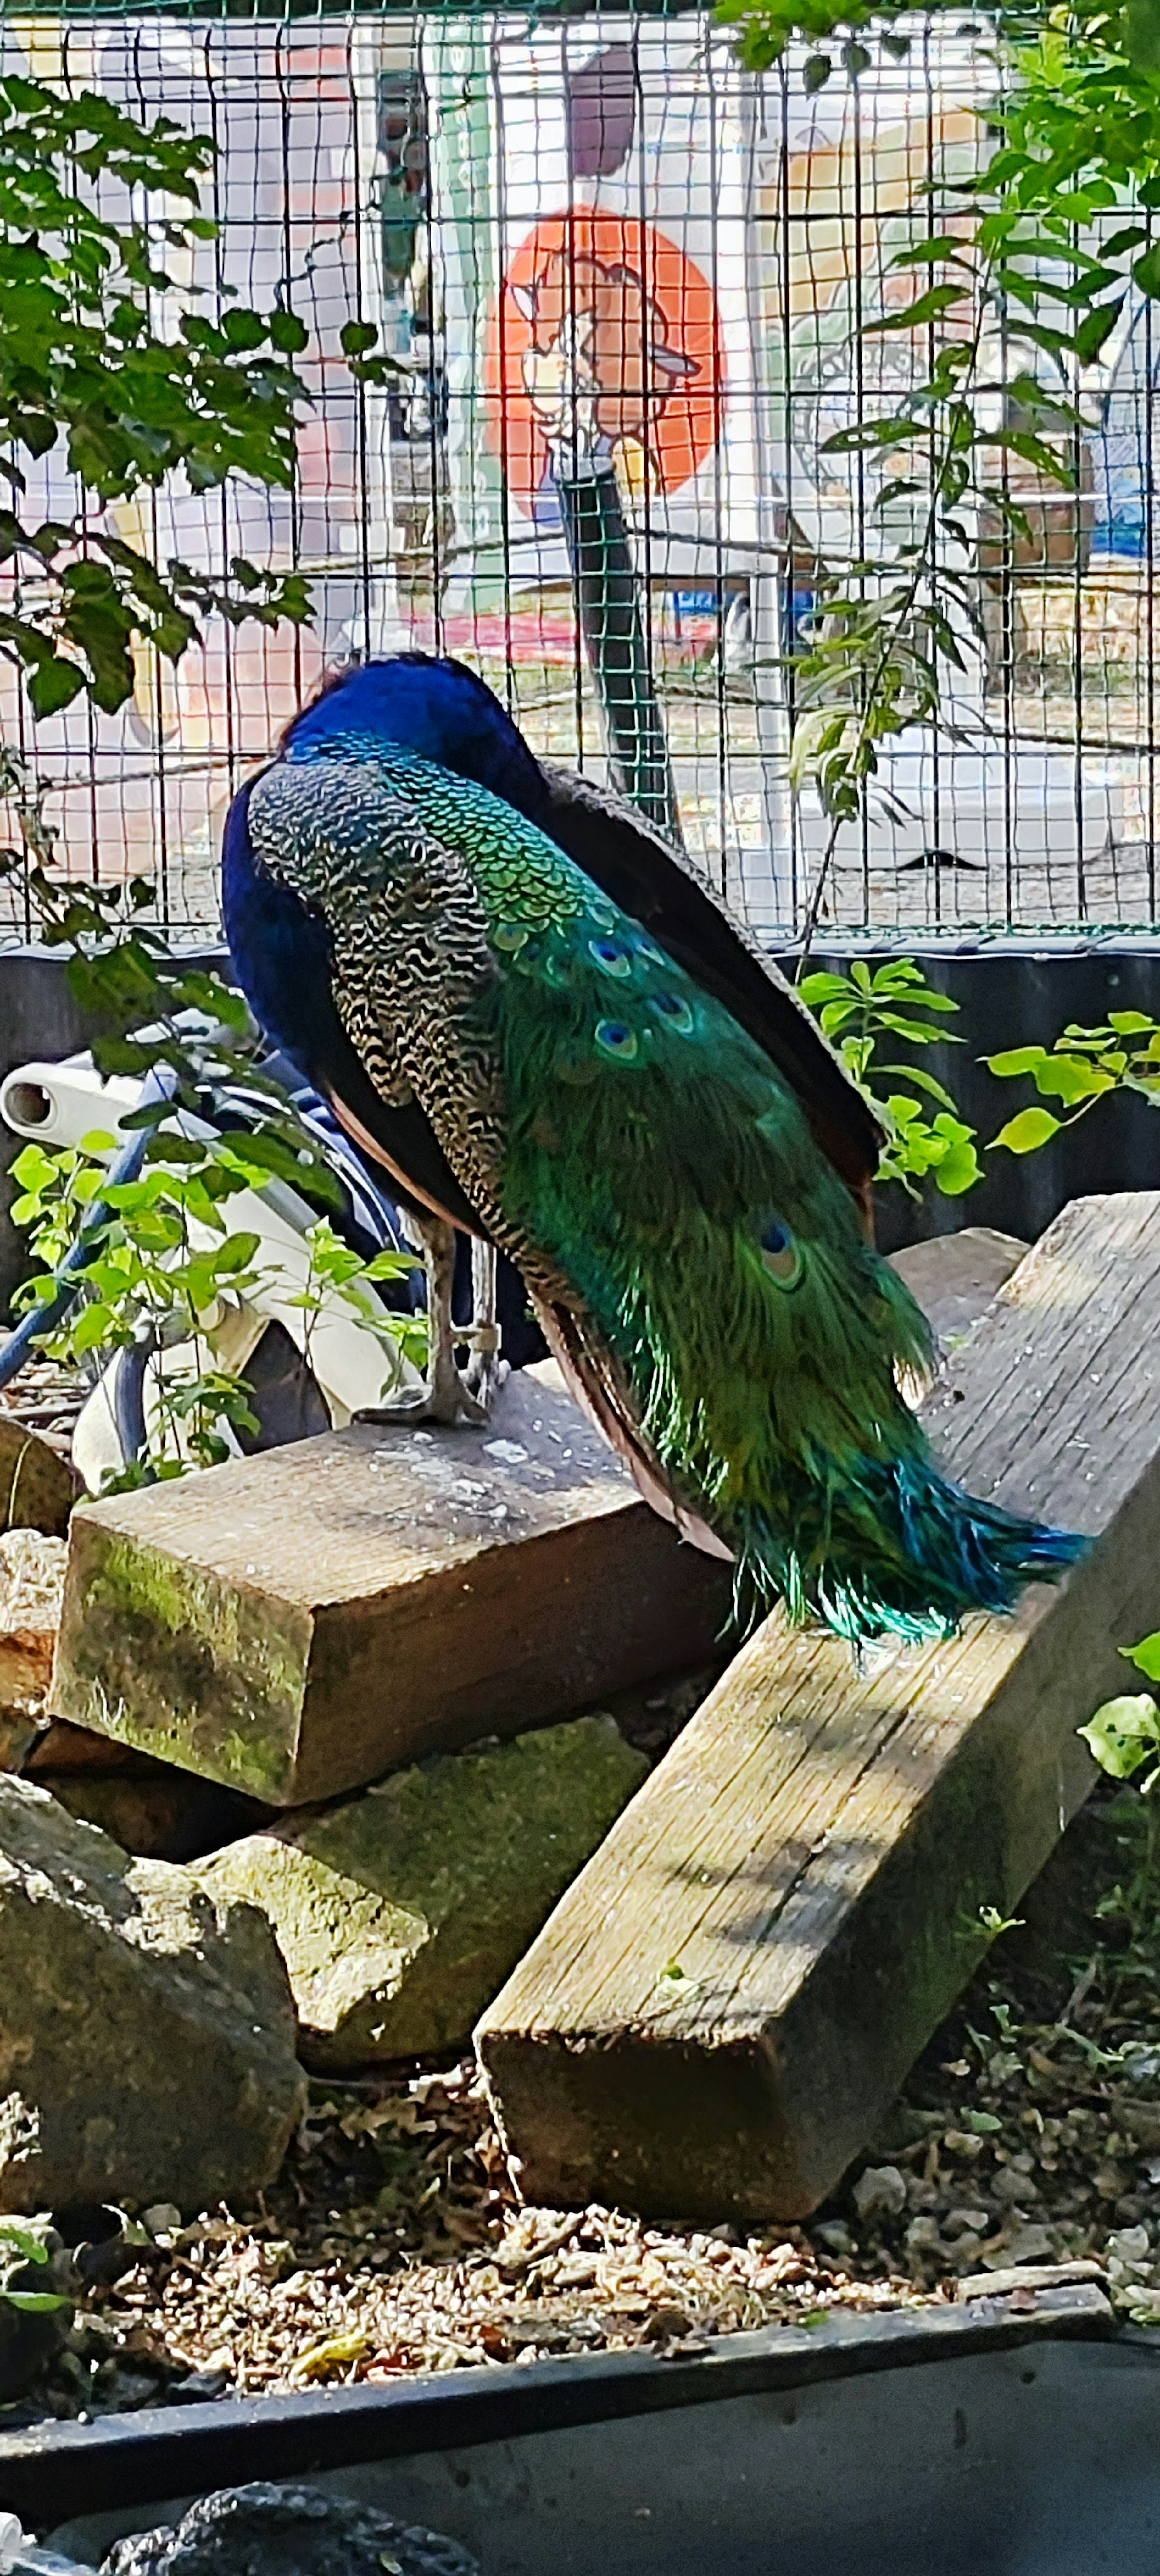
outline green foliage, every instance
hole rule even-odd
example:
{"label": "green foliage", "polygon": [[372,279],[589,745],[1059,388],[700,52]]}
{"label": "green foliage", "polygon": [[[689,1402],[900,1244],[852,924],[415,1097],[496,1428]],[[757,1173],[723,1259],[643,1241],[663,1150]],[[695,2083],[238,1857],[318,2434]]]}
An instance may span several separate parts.
{"label": "green foliage", "polygon": [[0,2218],[0,2258],[11,2252],[24,2261],[42,2268],[50,2262],[50,2253],[45,2238],[45,2231],[51,2222],[44,2220],[28,2222],[6,2215]]}
{"label": "green foliage", "polygon": [[[1148,1776],[1140,1785],[1143,1795],[1150,1795],[1160,1780],[1160,1709],[1152,1694],[1118,1696],[1101,1705],[1088,1724],[1078,1730],[1103,1770],[1114,1779],[1129,1780],[1149,1761],[1154,1765]],[[1134,1646],[1119,1649],[1120,1653],[1151,1681],[1160,1682],[1160,1631],[1151,1633]]]}
{"label": "green foliage", "polygon": [[[1150,1694],[1119,1696],[1102,1704],[1089,1723],[1077,1731],[1089,1746],[1100,1767],[1112,1778],[1128,1779],[1160,1752],[1160,1710]],[[1160,1772],[1155,1770],[1144,1787],[1150,1788]]]}
{"label": "green foliage", "polygon": [[[4,2216],[0,2221],[0,2269],[6,2265],[18,2271],[21,2266],[47,2267],[52,2259],[46,2237],[50,2224],[47,2219],[24,2221]],[[36,2314],[58,2311],[70,2304],[66,2295],[50,2291],[16,2289],[0,2285],[0,2303],[21,2313]]]}
{"label": "green foliage", "polygon": [[304,1356],[309,1366],[313,1339],[319,1321],[339,1300],[378,1342],[389,1366],[384,1391],[399,1380],[399,1354],[421,1371],[426,1367],[430,1345],[427,1314],[392,1313],[389,1325],[385,1323],[382,1308],[365,1292],[377,1284],[397,1282],[420,1266],[415,1255],[385,1250],[366,1262],[335,1234],[327,1218],[320,1218],[308,1232],[309,1269],[303,1289],[283,1295],[280,1302],[304,1315]]}
{"label": "green foliage", "polygon": [[[1068,9],[1007,8],[976,27],[996,55],[995,95],[986,112],[992,157],[976,176],[936,175],[914,208],[915,236],[891,265],[914,276],[912,300],[863,326],[865,333],[925,333],[927,357],[918,381],[886,410],[830,438],[824,453],[861,455],[868,467],[862,559],[828,567],[807,647],[792,659],[798,715],[790,767],[796,789],[812,780],[833,823],[807,926],[812,932],[841,823],[863,810],[883,743],[908,725],[943,723],[944,666],[962,667],[964,642],[982,641],[977,558],[979,517],[987,515],[1000,559],[1030,530],[1025,512],[1008,487],[1011,460],[1033,467],[1047,483],[1073,490],[1085,415],[1077,380],[1098,358],[1132,281],[1147,295],[1160,294],[1160,244],[1152,241],[1152,217],[1160,202],[1160,0],[1129,0],[1126,8],[1084,0]],[[858,34],[869,32],[896,58],[908,52],[908,0],[719,0],[718,22],[737,28],[740,58],[754,70],[776,64],[795,35],[817,44],[842,35],[837,57],[853,82],[872,61]],[[821,88],[835,73],[835,56],[817,51],[804,68],[807,92]]]}
{"label": "green foliage", "polygon": [[[23,673],[33,713],[43,718],[85,692],[99,709],[113,713],[133,691],[132,643],[139,639],[175,661],[198,632],[197,618],[214,610],[231,622],[306,618],[309,592],[300,577],[268,574],[237,558],[224,584],[175,560],[164,571],[102,521],[106,507],[155,489],[178,467],[196,492],[216,487],[234,470],[287,488],[295,466],[295,408],[306,392],[291,363],[307,343],[303,325],[281,306],[265,315],[234,305],[219,322],[186,309],[166,335],[157,324],[173,285],[164,260],[214,236],[215,226],[199,213],[199,184],[213,165],[213,146],[162,119],[146,129],[96,94],[67,96],[36,80],[12,74],[0,79],[0,440],[7,460],[0,468],[0,558],[21,580],[0,618],[0,652]],[[71,521],[37,522],[18,459],[45,456],[60,442],[89,499]],[[113,180],[134,192],[120,221],[97,212],[96,189]],[[165,216],[138,216],[136,191],[166,200]]]}
{"label": "green foliage", "polygon": [[[78,1148],[52,1153],[31,1142],[15,1161],[15,1222],[28,1230],[38,1268],[20,1294],[27,1307],[49,1301],[66,1257],[84,1234],[84,1294],[44,1345],[63,1365],[79,1368],[148,1334],[162,1349],[187,1344],[193,1364],[159,1370],[147,1452],[115,1482],[133,1485],[219,1462],[230,1453],[224,1427],[257,1429],[244,1376],[219,1364],[212,1338],[271,1270],[259,1267],[259,1234],[231,1225],[230,1208],[242,1193],[280,1179],[324,1210],[342,1205],[342,1191],[309,1129],[257,1069],[262,1043],[241,996],[213,971],[182,966],[159,931],[141,920],[152,891],[142,880],[111,888],[61,879],[30,848],[0,857],[0,873],[17,877],[47,944],[72,949],[67,977],[76,995],[108,1025],[92,1050],[100,1072],[139,1077],[164,1067],[170,1093],[121,1117],[122,1130],[146,1131],[143,1167],[133,1180],[110,1184],[105,1167],[115,1139],[96,1129]],[[375,1332],[384,1353],[386,1385],[398,1378],[401,1348],[421,1366],[426,1346],[426,1316],[406,1317],[387,1329],[366,1288],[414,1266],[410,1255],[387,1254],[362,1264],[322,1217],[310,1232],[307,1282],[293,1297],[311,1330],[336,1301]],[[3,775],[30,838],[38,830],[36,798],[15,755],[7,754]],[[244,1090],[254,1107],[255,1127],[219,1134],[211,1123],[227,1091]]]}
{"label": "green foliage", "polygon": [[[800,994],[836,1047],[848,1072],[872,1105],[885,1130],[887,1139],[877,1175],[879,1182],[898,1180],[913,1198],[920,1195],[918,1184],[929,1175],[944,1196],[965,1194],[982,1176],[975,1149],[975,1131],[959,1118],[954,1099],[924,1065],[877,1059],[882,1040],[921,1049],[937,1042],[962,1043],[940,1023],[960,1006],[933,989],[915,961],[898,959],[872,970],[864,961],[855,961],[849,975],[818,970],[803,977]],[[937,1103],[933,1119],[924,1110],[927,1100]]]}
{"label": "green foliage", "polygon": [[993,1142],[1020,1156],[1037,1149],[1077,1122],[1098,1100],[1115,1092],[1129,1091],[1160,1108],[1160,1024],[1144,1013],[1130,1010],[1110,1013],[1107,1023],[1093,1029],[1070,1024],[1050,1049],[1035,1045],[1003,1051],[985,1059],[991,1072],[1004,1079],[1030,1077],[1041,1097],[1057,1099],[1066,1115],[1029,1106],[1006,1123]]}

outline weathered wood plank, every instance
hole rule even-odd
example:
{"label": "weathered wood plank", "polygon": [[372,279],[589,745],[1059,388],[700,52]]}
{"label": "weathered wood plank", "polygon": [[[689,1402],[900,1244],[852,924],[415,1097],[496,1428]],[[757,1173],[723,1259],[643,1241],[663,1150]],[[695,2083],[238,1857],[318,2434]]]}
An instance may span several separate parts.
{"label": "weathered wood plank", "polygon": [[1022,1264],[952,1360],[929,1405],[929,1423],[948,1471],[977,1492],[1100,1539],[1063,1588],[1035,1587],[1012,1620],[973,1616],[953,1639],[924,1649],[876,1648],[861,1659],[823,1635],[788,1635],[777,1614],[749,1642],[571,1889],[481,2024],[476,2041],[501,2126],[529,2196],[564,2207],[602,2196],[657,2215],[797,2219],[834,2186],[985,1950],[979,1908],[1011,1911],[1092,1782],[1093,1765],[1074,1731],[1125,1676],[1115,1648],[1156,1624],[1160,1523],[1160,1196],[1137,1194],[1075,1203]]}
{"label": "weathered wood plank", "polygon": [[277,1805],[308,1803],[360,1786],[420,1754],[565,1715],[611,1691],[709,1655],[730,1606],[730,1569],[689,1549],[639,1501],[629,1478],[547,1372],[513,1376],[486,1431],[356,1427],[76,1511],[71,1522],[63,1617],[51,1698],[53,1713]]}

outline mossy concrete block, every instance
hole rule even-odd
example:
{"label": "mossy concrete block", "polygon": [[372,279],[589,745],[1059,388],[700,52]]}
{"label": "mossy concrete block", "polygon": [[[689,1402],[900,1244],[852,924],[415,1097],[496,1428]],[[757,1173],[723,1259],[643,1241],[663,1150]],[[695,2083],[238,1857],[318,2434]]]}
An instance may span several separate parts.
{"label": "mossy concrete block", "polygon": [[187,1870],[156,1861],[134,1861],[95,1827],[73,1820],[46,1792],[27,1781],[0,1777],[0,2209],[19,2214],[86,2204],[171,2201],[191,2213],[272,2181],[305,2098],[295,2054],[293,2009],[284,1969],[267,1922],[255,1909],[213,1900]]}
{"label": "mossy concrete block", "polygon": [[301,2054],[312,2067],[334,2073],[374,2061],[458,2046],[647,1774],[648,1764],[620,1735],[611,1716],[596,1715],[400,1771],[353,1801],[239,1841],[196,1868],[217,1904],[246,1899],[267,1915],[286,1963],[299,2015]]}
{"label": "mossy concrete block", "polygon": [[71,1520],[63,1615],[51,1697],[52,1712],[281,1808],[333,1799],[419,1757],[471,1743],[490,1730],[508,1735],[710,1654],[731,1607],[731,1568],[688,1547],[641,1502],[626,1472],[564,1393],[521,1370],[501,1389],[492,1423],[481,1430],[364,1426],[314,1438],[133,1494],[81,1506]]}

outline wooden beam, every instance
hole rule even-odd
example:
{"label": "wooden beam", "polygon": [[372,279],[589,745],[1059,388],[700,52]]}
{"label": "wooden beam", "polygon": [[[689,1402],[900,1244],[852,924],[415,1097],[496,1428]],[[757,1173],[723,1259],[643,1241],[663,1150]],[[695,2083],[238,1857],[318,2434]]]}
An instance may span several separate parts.
{"label": "wooden beam", "polygon": [[615,1690],[712,1655],[732,1597],[729,1566],[694,1553],[640,1502],[626,1474],[546,1371],[516,1373],[502,1391],[487,1430],[357,1426],[73,1512],[52,1713],[279,1806],[325,1800],[426,1753],[565,1716]]}
{"label": "wooden beam", "polygon": [[1128,1675],[1116,1649],[1157,1625],[1160,1554],[1160,1196],[1133,1193],[1072,1204],[1018,1269],[953,1359],[930,1404],[929,1425],[949,1474],[1008,1507],[1100,1538],[1062,1588],[1034,1587],[1012,1619],[974,1615],[943,1645],[851,1652],[822,1634],[789,1634],[776,1614],[746,1646],[569,1891],[481,2023],[476,2042],[500,2125],[529,2198],[566,2207],[601,2198],[660,2216],[795,2220],[810,2212],[840,2178],[986,1949],[979,1908],[1011,1912],[1095,1777],[1077,1728]]}

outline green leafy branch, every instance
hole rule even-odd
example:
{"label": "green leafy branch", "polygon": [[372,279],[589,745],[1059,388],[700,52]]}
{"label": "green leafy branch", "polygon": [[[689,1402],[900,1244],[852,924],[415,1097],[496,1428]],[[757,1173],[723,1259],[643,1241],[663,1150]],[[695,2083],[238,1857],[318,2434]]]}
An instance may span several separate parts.
{"label": "green leafy branch", "polygon": [[[1146,1780],[1137,1785],[1149,1796],[1160,1782],[1160,1708],[1152,1694],[1118,1696],[1102,1704],[1088,1724],[1078,1730],[1103,1770],[1114,1779],[1130,1779],[1149,1761],[1153,1766]],[[1118,1650],[1152,1682],[1160,1682],[1160,1630],[1131,1647]]]}
{"label": "green leafy branch", "polygon": [[[892,1041],[920,1049],[936,1043],[963,1043],[942,1024],[960,1006],[930,986],[920,967],[912,960],[890,961],[873,970],[859,959],[848,974],[814,970],[800,983],[801,997],[818,1018],[824,1034],[833,1041],[850,1076],[871,1103],[887,1134],[877,1177],[880,1182],[897,1181],[916,1199],[928,1174],[943,1195],[960,1196],[982,1177],[975,1149],[975,1131],[960,1118],[953,1097],[923,1064],[878,1060],[879,1043]],[[933,1119],[926,1114],[925,1102],[937,1103]]]}
{"label": "green leafy branch", "polygon": [[[912,300],[860,326],[863,339],[902,331],[927,344],[921,379],[880,413],[827,440],[824,454],[860,454],[881,478],[866,500],[861,557],[824,575],[811,637],[791,662],[798,710],[790,764],[796,789],[812,781],[833,824],[806,930],[812,935],[841,823],[863,810],[883,742],[915,723],[954,726],[944,712],[945,666],[962,668],[962,644],[984,639],[977,596],[978,565],[994,578],[1032,528],[1009,484],[1013,459],[1045,485],[1073,491],[1086,418],[1083,382],[1114,329],[1130,287],[1160,294],[1160,247],[1151,237],[1160,196],[1160,0],[1130,0],[1123,10],[1081,0],[1071,9],[1008,8],[978,28],[996,55],[996,94],[985,112],[994,149],[985,169],[968,177],[936,176],[912,208],[917,235],[891,266],[916,273]],[[909,50],[907,0],[889,9],[846,0],[722,0],[717,18],[737,31],[740,56],[754,70],[775,65],[798,34],[817,44],[842,37],[837,60],[855,83],[872,63],[864,34],[898,59]],[[814,52],[804,67],[807,92],[822,88],[838,68],[830,53]]]}
{"label": "green leafy branch", "polygon": [[[86,693],[100,710],[113,713],[133,691],[135,641],[175,661],[198,634],[197,618],[215,611],[232,622],[306,618],[310,598],[301,577],[261,571],[237,557],[221,582],[174,559],[164,571],[105,520],[109,507],[155,490],[179,467],[195,492],[216,488],[234,471],[283,488],[294,480],[296,406],[308,398],[293,364],[308,342],[304,325],[281,304],[265,315],[234,304],[216,321],[195,310],[183,310],[167,336],[156,325],[175,289],[165,260],[215,238],[216,225],[199,212],[200,183],[213,166],[214,146],[163,119],[146,128],[93,92],[74,96],[11,73],[0,80],[0,442],[7,499],[0,511],[0,566],[8,569],[7,597],[0,618],[0,653],[23,674],[34,714],[43,718]],[[28,505],[28,480],[19,459],[47,456],[60,441],[87,498],[73,519],[39,521]],[[98,191],[108,181],[165,201],[167,213],[116,221],[98,212]]]}
{"label": "green leafy branch", "polygon": [[1036,1044],[1007,1050],[984,1059],[992,1073],[1003,1079],[1029,1075],[1041,1097],[1058,1099],[1065,1114],[1028,1106],[1006,1123],[993,1142],[1020,1156],[1038,1149],[1075,1124],[1098,1100],[1116,1092],[1131,1092],[1160,1108],[1160,1023],[1141,1011],[1110,1012],[1107,1024],[1092,1029],[1070,1024],[1050,1049]]}

